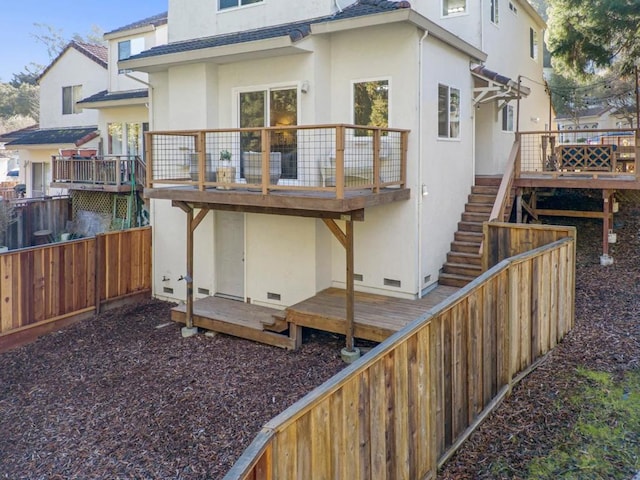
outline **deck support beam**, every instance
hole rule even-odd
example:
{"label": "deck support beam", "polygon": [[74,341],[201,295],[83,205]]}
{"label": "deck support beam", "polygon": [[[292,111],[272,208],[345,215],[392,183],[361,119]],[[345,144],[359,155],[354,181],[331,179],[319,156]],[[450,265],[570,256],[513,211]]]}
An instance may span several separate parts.
{"label": "deck support beam", "polygon": [[354,278],[354,234],[353,219],[349,216],[344,216],[346,227],[344,232],[333,219],[322,219],[337,240],[346,249],[346,344],[345,351],[350,354],[356,352],[354,345],[355,297]]}
{"label": "deck support beam", "polygon": [[185,212],[187,216],[186,260],[187,262],[185,276],[183,277],[186,282],[186,300],[185,327],[187,331],[193,330],[193,286],[194,264],[193,258],[194,256],[194,233],[196,229],[209,212],[208,208],[202,208],[194,218],[194,208],[186,202],[174,201],[172,205],[179,208]]}

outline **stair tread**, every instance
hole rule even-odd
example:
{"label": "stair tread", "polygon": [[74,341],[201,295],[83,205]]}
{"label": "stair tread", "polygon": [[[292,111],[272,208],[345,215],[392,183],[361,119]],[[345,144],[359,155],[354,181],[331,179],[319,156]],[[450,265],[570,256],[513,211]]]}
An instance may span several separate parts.
{"label": "stair tread", "polygon": [[457,256],[472,258],[481,258],[482,255],[480,253],[462,252],[448,252]]}
{"label": "stair tread", "polygon": [[448,261],[443,264],[446,266],[454,268],[467,268],[473,270],[480,270],[483,268],[479,265],[477,265],[464,263],[448,262]]}

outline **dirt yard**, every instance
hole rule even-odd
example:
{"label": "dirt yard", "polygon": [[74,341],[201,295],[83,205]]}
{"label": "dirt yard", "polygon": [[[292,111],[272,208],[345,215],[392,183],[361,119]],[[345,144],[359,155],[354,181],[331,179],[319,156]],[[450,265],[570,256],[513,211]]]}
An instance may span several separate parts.
{"label": "dirt yard", "polygon": [[[182,340],[178,325],[168,323],[170,304],[150,299],[144,303],[108,312],[0,356],[0,479],[220,479],[267,421],[344,367],[338,355],[344,339],[331,335],[306,330],[304,345],[299,352],[291,352],[221,335],[210,337],[202,335]],[[639,367],[640,345],[640,211],[629,209],[616,218],[619,243],[613,248],[614,266],[600,267],[600,222],[579,222],[576,327],[540,368],[526,378],[438,475],[443,479],[524,478],[531,459],[548,451],[574,421],[580,407],[564,401],[577,387],[574,374],[578,365],[619,374]]]}

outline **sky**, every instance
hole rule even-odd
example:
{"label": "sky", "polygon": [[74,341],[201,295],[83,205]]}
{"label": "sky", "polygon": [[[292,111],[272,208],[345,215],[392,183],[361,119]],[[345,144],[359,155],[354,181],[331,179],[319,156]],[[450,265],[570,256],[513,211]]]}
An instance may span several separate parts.
{"label": "sky", "polygon": [[51,60],[48,55],[46,46],[35,39],[34,35],[45,34],[48,30],[35,27],[35,23],[51,26],[69,41],[77,33],[84,37],[92,33],[92,26],[97,25],[104,33],[168,10],[168,0],[83,0],[0,0],[4,12],[0,28],[0,82],[8,82],[13,78],[13,74],[25,71],[25,66],[34,63],[46,66]]}

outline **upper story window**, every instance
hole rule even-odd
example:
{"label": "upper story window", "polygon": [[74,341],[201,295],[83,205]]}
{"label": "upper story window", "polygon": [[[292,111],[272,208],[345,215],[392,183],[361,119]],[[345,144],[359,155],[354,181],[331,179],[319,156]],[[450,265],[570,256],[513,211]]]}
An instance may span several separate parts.
{"label": "upper story window", "polygon": [[262,2],[264,0],[219,0],[219,10],[227,9],[230,8],[234,8],[251,4],[258,3]]}
{"label": "upper story window", "polygon": [[502,109],[502,130],[508,132],[514,132],[514,107],[511,105],[505,105]]}
{"label": "upper story window", "polygon": [[441,138],[460,138],[460,90],[446,85],[439,84],[438,89],[438,136]]}
{"label": "upper story window", "polygon": [[442,0],[442,15],[445,16],[461,14],[466,13],[467,9],[466,7],[467,1],[465,0]]}
{"label": "upper story window", "polygon": [[531,28],[530,29],[530,57],[534,60],[538,58],[538,33],[535,29]]}
{"label": "upper story window", "polygon": [[499,23],[499,0],[490,0],[490,19],[492,23],[497,24]]}
{"label": "upper story window", "polygon": [[[371,81],[357,82],[353,84],[353,123],[358,125],[384,127],[388,127],[389,101],[388,95],[389,91],[389,84],[388,80],[377,80]],[[369,135],[370,131],[358,131],[355,132],[356,135]]]}
{"label": "upper story window", "polygon": [[513,13],[517,15],[518,9],[517,11],[517,7],[510,1],[509,4],[509,8]]}
{"label": "upper story window", "polygon": [[143,51],[144,49],[144,38],[141,37],[118,42],[118,60],[124,60]]}
{"label": "upper story window", "polygon": [[83,109],[76,105],[76,102],[80,101],[82,97],[82,85],[77,85],[75,86],[68,86],[62,88],[62,115],[81,113]]}

